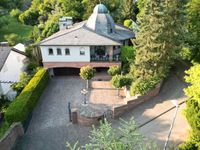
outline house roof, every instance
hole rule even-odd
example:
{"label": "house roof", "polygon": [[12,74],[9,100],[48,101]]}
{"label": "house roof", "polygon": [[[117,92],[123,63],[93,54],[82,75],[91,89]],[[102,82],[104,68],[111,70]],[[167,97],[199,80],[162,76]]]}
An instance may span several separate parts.
{"label": "house roof", "polygon": [[93,31],[88,29],[87,27],[83,25],[82,27],[66,30],[62,32],[58,32],[58,33],[53,35],[46,39],[39,43],[41,44],[38,44],[42,46],[53,45],[83,45],[81,46],[86,45],[122,45],[121,42],[115,40],[109,37],[104,36],[99,34],[97,34]]}
{"label": "house roof", "polygon": [[87,21],[84,21],[77,24],[74,24],[73,27],[68,29],[62,30],[45,39],[38,44],[38,45],[43,46],[50,46],[57,45],[55,46],[74,45],[82,45],[80,46],[86,45],[90,46],[91,45],[122,45],[122,41],[128,39],[134,38],[135,34],[128,28],[121,25],[119,25],[115,24],[106,7],[102,4],[98,4],[94,9],[92,14]]}
{"label": "house roof", "polygon": [[[12,48],[13,47],[0,47],[0,72],[3,67],[11,51],[13,51],[25,56],[26,56],[25,52],[23,52],[23,49],[19,50],[19,45],[17,47],[17,45]],[[20,46],[22,46],[21,43]]]}
{"label": "house roof", "polygon": [[0,72],[1,70],[2,69],[7,58],[11,50],[11,48],[9,47],[0,47]]}

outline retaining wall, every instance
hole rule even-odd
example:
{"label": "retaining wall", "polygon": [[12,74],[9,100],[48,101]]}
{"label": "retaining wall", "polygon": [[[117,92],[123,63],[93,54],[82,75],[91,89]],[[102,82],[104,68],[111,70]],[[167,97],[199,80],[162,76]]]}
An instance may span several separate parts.
{"label": "retaining wall", "polygon": [[21,123],[13,123],[9,129],[0,140],[0,150],[10,150],[13,146],[16,140],[19,136],[23,136],[24,135],[24,131],[23,127]]}
{"label": "retaining wall", "polygon": [[154,89],[145,95],[140,96],[136,96],[128,98],[123,99],[127,102],[127,104],[118,106],[114,106],[112,109],[113,113],[113,118],[115,118],[119,117],[123,114],[137,106],[142,103],[149,100],[154,97],[160,92],[160,87],[161,89],[162,82],[158,84],[155,89]]}

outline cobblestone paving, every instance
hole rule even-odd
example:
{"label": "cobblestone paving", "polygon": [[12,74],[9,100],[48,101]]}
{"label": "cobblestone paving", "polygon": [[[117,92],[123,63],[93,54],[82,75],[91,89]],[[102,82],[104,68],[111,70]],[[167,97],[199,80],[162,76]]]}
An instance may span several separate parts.
{"label": "cobblestone paving", "polygon": [[[80,101],[81,93],[76,91],[80,91],[85,85],[85,82],[78,77],[57,77],[52,79],[47,87],[40,100],[36,108],[33,113],[33,116],[27,131],[25,135],[20,139],[18,141],[14,149],[17,150],[66,150],[65,143],[67,141],[74,143],[78,140],[82,144],[87,143],[88,141],[89,132],[92,128],[76,125],[72,125],[69,121],[67,106],[68,102],[77,101],[78,104]],[[182,100],[184,97],[183,89],[186,85],[175,76],[173,75],[166,81],[165,81],[160,94],[154,98],[152,100],[142,104],[136,108],[132,111],[122,116],[123,119],[127,120],[133,116],[138,124],[141,124],[156,116],[171,107],[172,105],[170,101],[172,99],[178,99]],[[168,131],[174,109],[168,113],[152,122],[140,129],[140,132],[144,135],[157,142],[158,144],[163,145],[164,140]],[[173,139],[175,143],[180,142],[186,138],[186,128],[188,127],[186,122],[181,115],[181,111],[179,111],[177,122],[174,127],[171,139]],[[112,121],[113,127],[119,126],[119,120],[117,119]],[[181,109],[184,107],[182,105]]]}

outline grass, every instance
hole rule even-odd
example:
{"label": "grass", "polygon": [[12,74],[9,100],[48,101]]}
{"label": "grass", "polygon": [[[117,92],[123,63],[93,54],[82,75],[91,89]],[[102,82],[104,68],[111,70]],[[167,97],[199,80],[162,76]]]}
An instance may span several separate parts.
{"label": "grass", "polygon": [[0,126],[0,138],[2,138],[7,130],[8,130],[10,126],[9,123],[8,124],[5,120]]}
{"label": "grass", "polygon": [[31,31],[34,28],[31,26],[25,25],[21,23],[15,18],[11,17],[8,13],[5,17],[7,18],[8,22],[8,24],[3,26],[4,27],[0,28],[0,41],[5,41],[4,36],[7,35],[11,34],[12,33],[17,34],[20,38],[21,39],[25,39],[30,35]]}

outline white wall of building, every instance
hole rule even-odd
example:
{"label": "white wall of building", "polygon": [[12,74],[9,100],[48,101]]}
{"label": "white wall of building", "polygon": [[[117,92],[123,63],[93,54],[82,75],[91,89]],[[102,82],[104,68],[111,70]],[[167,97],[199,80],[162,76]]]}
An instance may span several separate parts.
{"label": "white wall of building", "polygon": [[[88,46],[40,46],[42,55],[43,62],[90,62],[90,47]],[[60,48],[62,51],[62,55],[57,55],[57,48]],[[70,55],[65,55],[65,50],[67,47],[70,51]],[[53,50],[53,55],[49,55],[49,48],[52,48]],[[80,51],[84,51],[85,53],[85,55],[80,55]]]}
{"label": "white wall of building", "polygon": [[[13,51],[11,51],[7,58],[7,59],[3,67],[0,72],[0,80],[3,81],[19,81],[20,76],[21,72],[22,72],[26,70],[26,56],[23,55]],[[0,94],[7,95],[8,97],[12,97],[15,96],[16,93],[13,91],[12,90],[10,87],[11,84],[9,84],[1,83],[0,87]]]}

